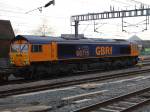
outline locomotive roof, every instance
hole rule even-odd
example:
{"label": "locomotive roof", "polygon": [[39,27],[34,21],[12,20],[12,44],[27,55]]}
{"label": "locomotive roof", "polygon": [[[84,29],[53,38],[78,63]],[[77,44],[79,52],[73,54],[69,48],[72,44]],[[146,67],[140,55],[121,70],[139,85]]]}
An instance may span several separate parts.
{"label": "locomotive roof", "polygon": [[16,36],[13,40],[14,42],[14,40],[18,40],[23,39],[21,40],[26,40],[30,43],[35,44],[47,44],[52,42],[65,43],[73,43],[71,44],[75,43],[79,43],[77,44],[84,43],[100,43],[98,42],[107,43],[119,43],[124,44],[122,43],[127,44],[129,44],[129,42],[124,40],[125,41],[121,40],[105,39],[93,38],[89,38],[75,39],[71,38],[73,39],[69,38],[71,39],[66,38],[68,39],[62,37],[58,37],[46,36],[42,36],[26,35],[20,35]]}

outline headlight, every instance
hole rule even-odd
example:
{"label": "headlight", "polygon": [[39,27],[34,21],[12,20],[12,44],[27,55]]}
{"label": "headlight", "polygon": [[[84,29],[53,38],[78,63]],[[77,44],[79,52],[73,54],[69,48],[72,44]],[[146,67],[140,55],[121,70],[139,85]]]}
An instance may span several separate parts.
{"label": "headlight", "polygon": [[11,62],[9,63],[14,64],[14,61],[12,60],[9,61]]}
{"label": "headlight", "polygon": [[25,66],[26,64],[30,64],[29,63],[28,61],[24,61]]}

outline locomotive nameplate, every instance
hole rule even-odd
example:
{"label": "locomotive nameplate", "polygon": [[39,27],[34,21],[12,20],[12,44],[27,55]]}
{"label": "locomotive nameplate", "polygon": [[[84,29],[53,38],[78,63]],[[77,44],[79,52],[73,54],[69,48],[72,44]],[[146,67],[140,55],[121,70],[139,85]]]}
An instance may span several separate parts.
{"label": "locomotive nameplate", "polygon": [[100,46],[96,47],[96,55],[100,56],[101,55],[112,55],[112,47],[110,46]]}

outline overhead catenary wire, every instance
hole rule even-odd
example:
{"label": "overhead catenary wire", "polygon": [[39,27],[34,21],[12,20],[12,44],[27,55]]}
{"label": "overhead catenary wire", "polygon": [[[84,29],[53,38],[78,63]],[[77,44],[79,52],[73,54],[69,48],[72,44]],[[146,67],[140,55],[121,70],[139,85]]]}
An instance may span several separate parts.
{"label": "overhead catenary wire", "polygon": [[[46,16],[48,15],[44,16],[46,15],[33,14],[26,14],[24,12],[14,11],[10,10],[0,9],[1,13],[2,12],[8,13],[6,12],[11,13],[13,13],[23,15],[25,18],[25,15],[28,16],[32,16],[36,17],[34,16],[41,17],[53,18],[62,19],[66,19],[68,17],[58,16],[53,17],[55,16]],[[6,16],[8,16],[7,14]],[[5,16],[5,15],[4,14],[4,16]]]}
{"label": "overhead catenary wire", "polygon": [[142,5],[150,7],[150,4],[147,4],[140,1],[134,0],[125,0],[131,2],[138,4],[142,4]]}
{"label": "overhead catenary wire", "polygon": [[4,8],[9,9],[15,10],[13,9],[18,10],[23,10],[21,11],[26,10],[21,7],[15,6],[14,6],[5,2],[0,1],[0,7],[4,9]]}
{"label": "overhead catenary wire", "polygon": [[133,4],[132,4],[118,0],[110,0],[117,3],[125,4],[123,5],[133,6]]}
{"label": "overhead catenary wire", "polygon": [[150,7],[150,4],[147,4],[143,2],[135,0],[127,0],[123,1],[119,0],[111,0],[111,1],[121,4],[128,5],[123,7],[136,7],[134,8],[139,7],[141,8]]}

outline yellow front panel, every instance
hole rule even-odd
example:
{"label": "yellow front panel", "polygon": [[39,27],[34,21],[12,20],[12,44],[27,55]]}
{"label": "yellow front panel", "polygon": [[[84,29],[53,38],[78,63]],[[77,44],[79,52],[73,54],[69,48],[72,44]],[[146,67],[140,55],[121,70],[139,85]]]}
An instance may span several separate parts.
{"label": "yellow front panel", "polygon": [[[16,47],[15,51],[14,49],[13,51],[10,47],[10,55],[9,53],[10,57],[10,63],[16,66],[26,66],[30,65],[29,57],[28,53],[28,49],[26,52],[22,51],[21,53],[19,47]],[[20,46],[23,45],[24,47],[24,45],[28,46],[27,41],[23,40],[17,40],[19,41],[15,41],[15,42],[11,44],[11,48],[14,44],[14,46]]]}
{"label": "yellow front panel", "polygon": [[26,66],[30,65],[29,58],[28,59],[28,54],[26,53],[17,54],[19,53],[11,53],[10,55],[10,59],[11,63],[17,66]]}

